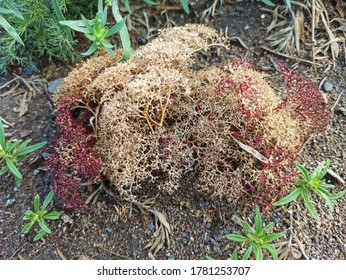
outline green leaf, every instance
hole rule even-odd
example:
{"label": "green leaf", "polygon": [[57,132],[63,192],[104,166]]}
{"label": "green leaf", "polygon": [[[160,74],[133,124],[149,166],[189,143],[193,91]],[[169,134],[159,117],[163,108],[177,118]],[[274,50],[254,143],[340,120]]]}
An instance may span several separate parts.
{"label": "green leaf", "polygon": [[19,188],[21,184],[22,180],[23,179],[17,178],[19,177],[14,176],[15,182],[17,187]]}
{"label": "green leaf", "polygon": [[313,180],[316,178],[319,178],[320,177],[319,175],[322,171],[324,167],[326,162],[324,161],[323,161],[320,163],[319,164],[313,172],[310,177],[312,181]]}
{"label": "green leaf", "polygon": [[96,41],[96,36],[91,34],[85,34],[86,37],[91,41]]}
{"label": "green leaf", "polygon": [[36,222],[33,221],[29,223],[24,226],[22,230],[22,233],[26,234],[27,233],[28,233],[31,228],[34,224]]}
{"label": "green leaf", "polygon": [[17,17],[23,20],[24,20],[24,17],[23,16],[18,10],[11,2],[11,1],[4,0],[3,2],[4,4],[11,12],[13,14]]}
{"label": "green leaf", "polygon": [[262,223],[261,214],[258,206],[256,206],[256,208],[255,213],[256,211],[255,220],[255,230],[256,234],[259,234],[262,228]]}
{"label": "green leaf", "polygon": [[226,238],[230,240],[232,240],[236,242],[246,242],[248,239],[244,236],[237,234],[229,234],[225,235]]}
{"label": "green leaf", "polygon": [[308,172],[303,165],[297,164],[297,168],[301,173],[301,177],[305,180],[303,181],[308,182],[310,180],[310,176],[309,176]]}
{"label": "green leaf", "polygon": [[256,260],[263,260],[263,253],[260,246],[256,244],[254,246],[254,251]]}
{"label": "green leaf", "polygon": [[111,49],[115,47],[106,40],[103,40],[102,42],[102,46],[105,48]]}
{"label": "green leaf", "polygon": [[186,0],[180,0],[181,5],[186,14],[189,14],[190,12],[188,4],[188,1]]}
{"label": "green leaf", "polygon": [[271,221],[269,224],[264,227],[263,228],[260,233],[261,237],[262,236],[270,231],[271,229],[274,225],[273,221],[272,223]]}
{"label": "green leaf", "polygon": [[307,209],[313,217],[315,220],[319,221],[320,219],[315,208],[310,200],[308,196],[307,190],[305,189],[303,189],[302,194],[302,199],[303,197],[304,204]]}
{"label": "green leaf", "polygon": [[124,0],[124,4],[127,11],[131,14],[132,14],[132,12],[131,8],[129,4],[129,1],[128,0]]}
{"label": "green leaf", "polygon": [[316,193],[320,195],[324,198],[329,209],[329,210],[333,212],[334,210],[334,208],[330,198],[330,193],[326,190],[321,187],[318,187],[316,191]]}
{"label": "green leaf", "polygon": [[[85,26],[85,25],[82,20],[67,20],[63,21],[59,21],[60,24],[67,26],[72,29],[76,31],[81,32],[85,34],[88,33],[90,33],[88,29]],[[92,25],[93,21],[88,21],[90,25],[91,23]]]}
{"label": "green leaf", "polygon": [[28,209],[25,213],[25,215],[35,215],[35,214],[32,210]]}
{"label": "green leaf", "polygon": [[0,7],[0,14],[13,14],[13,12],[11,10],[3,8]]}
{"label": "green leaf", "polygon": [[269,251],[271,255],[274,260],[278,260],[278,257],[277,252],[274,246],[270,244],[265,244],[264,247],[265,248]]}
{"label": "green leaf", "polygon": [[[128,30],[126,24],[124,24],[122,28],[119,30],[119,34],[121,39],[123,50],[123,54],[122,61],[126,61],[130,59],[131,53],[131,42],[129,36]],[[123,19],[120,13],[117,0],[113,0],[112,5],[112,11],[114,18],[118,24]]]}
{"label": "green leaf", "polygon": [[6,163],[11,172],[12,172],[14,176],[21,180],[23,178],[21,173],[20,172],[14,164],[9,158],[6,158]]}
{"label": "green leaf", "polygon": [[124,18],[120,21],[110,29],[107,31],[106,36],[107,37],[108,37],[116,33],[124,26],[125,22],[125,18]]}
{"label": "green leaf", "polygon": [[209,260],[213,260],[215,259],[209,256],[205,256],[206,259]]}
{"label": "green leaf", "polygon": [[47,214],[43,217],[44,219],[53,220],[59,219],[61,215],[62,214],[56,211],[54,211],[52,212]]}
{"label": "green leaf", "polygon": [[144,2],[150,5],[159,5],[159,3],[149,0],[143,0]]}
{"label": "green leaf", "polygon": [[34,237],[33,241],[37,241],[41,239],[47,232],[42,229],[38,232],[38,234]]}
{"label": "green leaf", "polygon": [[34,198],[34,211],[37,213],[41,212],[40,211],[39,207],[40,205],[40,197],[37,193]]}
{"label": "green leaf", "polygon": [[17,151],[17,153],[24,151],[27,146],[32,140],[33,139],[28,139],[26,140],[22,143],[21,144],[18,148]]}
{"label": "green leaf", "polygon": [[317,174],[317,178],[320,179],[322,179],[326,174],[330,165],[330,161],[328,159],[326,162],[325,160],[323,167],[319,173]]}
{"label": "green leaf", "polygon": [[282,237],[284,236],[284,233],[283,232],[279,233],[267,234],[266,239],[267,241],[271,241]]}
{"label": "green leaf", "polygon": [[87,52],[81,53],[81,55],[85,56],[89,56],[95,52],[98,48],[97,44],[94,42],[90,47]]}
{"label": "green leaf", "polygon": [[330,199],[333,200],[340,198],[345,195],[346,191],[346,189],[330,196]]}
{"label": "green leaf", "polygon": [[98,0],[98,12],[102,12],[103,8],[103,0]]}
{"label": "green leaf", "polygon": [[111,48],[105,47],[104,48],[107,52],[107,53],[113,57],[114,55],[114,54]]}
{"label": "green leaf", "polygon": [[301,195],[303,188],[297,188],[288,195],[285,197],[274,203],[273,202],[273,206],[281,206],[289,203],[297,198]]}
{"label": "green leaf", "polygon": [[250,255],[253,250],[253,245],[250,245],[249,247],[244,254],[242,260],[248,260],[248,259]]}
{"label": "green leaf", "polygon": [[36,215],[32,210],[28,209],[25,213],[25,215],[23,219],[23,220],[27,220],[31,219]]}
{"label": "green leaf", "polygon": [[8,166],[5,166],[1,168],[0,171],[0,176],[6,173],[10,170]]}
{"label": "green leaf", "polygon": [[[7,143],[6,152],[8,154],[12,153],[14,149],[22,143],[22,140],[16,140],[15,142],[11,143],[10,141]],[[18,153],[15,154],[18,155]]]}
{"label": "green leaf", "polygon": [[40,225],[41,229],[45,231],[47,233],[51,233],[51,231],[48,227],[46,223],[44,221],[40,221],[39,219],[38,224]]}
{"label": "green leaf", "polygon": [[54,196],[54,192],[55,191],[51,190],[46,197],[44,201],[42,206],[42,210],[46,209],[49,204],[52,200]]}
{"label": "green leaf", "polygon": [[244,231],[246,235],[250,234],[251,232],[251,228],[249,224],[245,221],[244,221],[242,225]]}
{"label": "green leaf", "polygon": [[32,145],[28,146],[21,150],[23,151],[16,153],[17,156],[23,156],[35,151],[41,148],[47,144],[48,142],[46,141],[45,141]]}
{"label": "green leaf", "polygon": [[107,7],[105,7],[101,16],[101,21],[100,26],[102,30],[104,27],[105,27],[107,19],[107,11],[108,11]]}
{"label": "green leaf", "polygon": [[291,0],[284,0],[285,3],[290,10],[291,10]]}
{"label": "green leaf", "polygon": [[323,183],[320,185],[320,187],[334,189],[335,187],[335,185]]}
{"label": "green leaf", "polygon": [[17,42],[24,46],[24,43],[14,28],[0,15],[0,26],[2,26],[8,34],[14,38]]}
{"label": "green leaf", "polygon": [[93,34],[94,33],[94,29],[87,19],[82,15],[81,16],[81,17],[85,27],[87,28],[90,34]]}
{"label": "green leaf", "polygon": [[231,260],[238,260],[238,251],[235,249],[232,254],[231,256]]}
{"label": "green leaf", "polygon": [[269,6],[274,7],[277,5],[275,4],[269,0],[262,0],[263,3]]}
{"label": "green leaf", "polygon": [[[65,19],[58,3],[57,0],[52,0],[53,4],[53,8],[56,16],[59,21],[64,21]],[[73,38],[70,29],[65,26],[64,25],[62,29],[70,41],[73,41]]]}
{"label": "green leaf", "polygon": [[5,134],[3,125],[1,119],[0,122],[0,146],[1,146],[4,151],[6,147],[6,145]]}

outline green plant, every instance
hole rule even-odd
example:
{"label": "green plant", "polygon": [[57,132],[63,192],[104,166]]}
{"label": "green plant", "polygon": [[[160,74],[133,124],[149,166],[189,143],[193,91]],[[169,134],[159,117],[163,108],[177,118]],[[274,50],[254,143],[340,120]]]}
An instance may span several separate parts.
{"label": "green plant", "polygon": [[332,201],[341,197],[346,194],[346,189],[342,191],[335,194],[331,194],[327,189],[332,189],[336,186],[329,184],[327,184],[324,179],[323,179],[327,172],[330,164],[329,160],[325,161],[322,161],[309,176],[308,172],[303,165],[298,164],[297,167],[300,172],[300,177],[297,182],[296,186],[291,192],[291,193],[273,204],[275,206],[281,206],[289,203],[294,200],[298,198],[302,198],[305,206],[315,220],[320,220],[315,207],[314,206],[309,197],[309,192],[313,192],[322,197],[325,201],[331,211],[333,211],[333,205]]}
{"label": "green plant", "polygon": [[34,212],[31,210],[26,210],[23,220],[31,221],[25,225],[22,230],[24,234],[28,233],[32,227],[36,222],[40,226],[40,230],[34,238],[34,242],[40,239],[46,234],[51,234],[51,229],[46,225],[46,220],[55,220],[59,218],[61,214],[57,211],[53,211],[49,213],[46,209],[49,204],[52,200],[54,196],[54,192],[50,191],[46,197],[41,207],[40,206],[40,197],[37,193],[34,199]]}
{"label": "green plant", "polygon": [[107,24],[107,17],[108,7],[107,3],[104,8],[102,0],[98,0],[98,11],[94,20],[87,20],[82,14],[82,20],[59,21],[60,24],[65,25],[76,31],[84,33],[85,35],[92,43],[90,47],[87,52],[81,54],[87,56],[92,54],[102,46],[109,54],[113,56],[114,54],[112,50],[115,47],[106,39],[110,36],[113,35],[119,31],[124,25],[125,19],[122,19],[115,25],[112,28],[108,29]]}
{"label": "green plant", "polygon": [[27,146],[33,139],[29,139],[23,142],[22,140],[12,140],[6,141],[5,136],[4,128],[2,123],[0,120],[0,165],[4,162],[7,164],[0,169],[0,176],[10,171],[13,175],[17,186],[20,186],[23,177],[19,170],[18,171],[17,165],[30,153],[31,153],[47,144],[47,141],[42,142],[32,145]]}
{"label": "green plant", "polygon": [[[76,31],[84,33],[87,38],[92,42],[93,42],[88,51],[81,55],[88,56],[92,54],[102,46],[109,54],[113,56],[113,50],[114,46],[109,43],[106,38],[119,32],[123,50],[123,54],[122,61],[127,61],[131,55],[131,43],[127,27],[125,23],[126,18],[122,18],[119,8],[119,0],[105,0],[105,7],[103,7],[103,0],[98,0],[98,11],[94,20],[91,21],[82,16],[82,20],[78,20],[60,21],[60,24],[67,26]],[[110,5],[111,7],[113,16],[117,24],[108,30],[106,26],[107,10]],[[189,14],[188,0],[180,0],[181,5],[185,12]],[[128,0],[124,0],[123,3],[128,13],[133,14]],[[160,5],[157,2],[149,0],[142,0],[149,5]]]}
{"label": "green plant", "polygon": [[2,15],[3,14],[12,14],[16,17],[23,20],[24,19],[22,15],[18,10],[13,4],[12,1],[6,0],[0,0],[0,26],[3,27],[8,34],[16,40],[14,41],[16,41],[24,46],[24,44],[22,40],[18,34],[15,29]]}
{"label": "green plant", "polygon": [[[269,233],[274,224],[273,221],[264,227],[262,227],[262,220],[260,215],[260,211],[258,206],[256,206],[255,225],[254,223],[255,229],[253,230],[247,222],[244,222],[242,226],[245,233],[245,236],[238,234],[229,234],[225,236],[227,239],[232,240],[236,242],[246,242],[250,244],[243,256],[243,260],[246,260],[250,257],[251,253],[254,253],[256,260],[263,260],[263,249],[267,249],[271,255],[273,259],[278,259],[277,252],[275,248],[272,244],[269,244],[270,241],[283,237],[285,233]],[[237,253],[233,252],[232,257],[237,257]]]}
{"label": "green plant", "polygon": [[[51,0],[47,1],[27,0],[10,0],[13,4],[22,15],[22,19],[14,14],[6,14],[6,19],[22,39],[25,46],[16,42],[10,34],[3,32],[0,36],[0,72],[6,72],[9,65],[20,65],[29,66],[39,57],[44,56],[50,60],[54,59],[64,61],[70,61],[74,62],[78,57],[73,47],[75,43],[67,27],[60,25],[58,21],[64,19],[63,12],[67,18],[74,18],[77,16],[76,12],[83,8],[85,9],[85,14],[89,14],[90,1],[86,0],[77,0],[73,1],[65,0]],[[81,6],[76,9],[75,6],[79,4]],[[85,2],[88,2],[88,6],[85,6]]]}

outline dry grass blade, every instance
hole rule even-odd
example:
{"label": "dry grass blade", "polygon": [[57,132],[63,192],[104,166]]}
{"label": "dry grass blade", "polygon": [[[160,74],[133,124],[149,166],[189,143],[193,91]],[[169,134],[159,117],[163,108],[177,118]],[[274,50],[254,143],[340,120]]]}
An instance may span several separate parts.
{"label": "dry grass blade", "polygon": [[23,255],[18,254],[18,258],[21,260],[25,260],[27,259],[22,256]]}
{"label": "dry grass blade", "polygon": [[327,43],[322,46],[319,47],[319,49],[323,49],[323,47],[327,46],[329,46],[322,51],[327,55],[327,52],[329,48],[332,55],[332,59],[334,63],[335,62],[340,52],[340,48],[339,47],[338,42],[342,41],[342,39],[335,37],[334,34],[330,28],[330,23],[328,15],[328,13],[322,2],[318,1],[313,1],[314,4],[312,8],[313,8],[313,12],[316,13],[315,20],[315,22],[313,22],[313,26],[318,26],[319,21],[321,20],[326,31],[327,35],[329,39]]}
{"label": "dry grass blade", "polygon": [[9,126],[13,127],[13,124],[7,121],[3,118],[0,116],[0,120],[2,121],[5,128],[8,128]]}
{"label": "dry grass blade", "polygon": [[28,109],[28,105],[32,98],[32,95],[30,91],[28,91],[23,94],[25,95],[17,96],[15,99],[15,103],[19,106],[13,109],[13,110],[18,113],[19,117],[23,116],[27,111]]}
{"label": "dry grass blade", "polygon": [[251,147],[244,144],[238,140],[231,136],[236,143],[243,149],[247,152],[251,154],[255,157],[262,162],[267,163],[269,162],[267,158],[265,157],[260,153]]}
{"label": "dry grass blade", "polygon": [[296,57],[291,56],[271,49],[264,46],[261,46],[261,48],[267,51],[283,57],[289,58],[295,60],[303,62],[314,65],[318,66],[322,66],[322,64],[317,63],[307,60]]}
{"label": "dry grass blade", "polygon": [[295,37],[296,48],[298,55],[300,52],[300,40],[304,41],[304,19],[305,21],[303,10],[302,8],[298,8],[296,12],[296,13],[294,21]]}
{"label": "dry grass blade", "polygon": [[100,187],[93,192],[87,199],[85,202],[85,204],[89,204],[94,197],[97,198],[99,193],[102,189],[102,185],[100,185]]}
{"label": "dry grass blade", "polygon": [[309,257],[307,255],[305,251],[304,246],[300,240],[299,240],[295,234],[293,234],[293,238],[297,244],[299,248],[306,260],[309,260]]}
{"label": "dry grass blade", "polygon": [[57,246],[56,251],[57,253],[62,260],[67,260],[65,256],[63,254]]}
{"label": "dry grass blade", "polygon": [[337,28],[333,30],[335,31],[341,31],[346,32],[346,19],[342,18],[335,18],[330,22],[334,22],[334,21],[338,23],[340,26]]}
{"label": "dry grass blade", "polygon": [[327,172],[329,174],[336,179],[341,183],[344,185],[345,185],[345,180],[343,180],[340,176],[330,169],[328,169]]}
{"label": "dry grass blade", "polygon": [[162,248],[165,243],[166,243],[169,249],[170,245],[170,240],[169,235],[172,234],[171,231],[170,226],[165,217],[163,214],[154,209],[149,211],[154,214],[155,218],[155,224],[156,230],[154,234],[153,240],[150,241],[145,247],[145,248],[149,248],[150,252],[154,251],[153,255],[154,255]]}
{"label": "dry grass blade", "polygon": [[[11,84],[16,81],[15,85],[9,90],[0,96],[5,96],[11,94],[20,96],[16,97],[15,101],[18,107],[14,108],[14,111],[19,113],[20,117],[24,115],[27,111],[28,107],[28,103],[38,94],[42,93],[47,90],[47,82],[45,79],[41,79],[34,76],[28,79],[22,77],[14,74],[16,78],[13,79],[1,87],[0,88],[1,89]],[[15,91],[19,86],[20,82],[22,82],[26,88],[26,90],[20,91]],[[25,95],[19,95],[23,93]]]}

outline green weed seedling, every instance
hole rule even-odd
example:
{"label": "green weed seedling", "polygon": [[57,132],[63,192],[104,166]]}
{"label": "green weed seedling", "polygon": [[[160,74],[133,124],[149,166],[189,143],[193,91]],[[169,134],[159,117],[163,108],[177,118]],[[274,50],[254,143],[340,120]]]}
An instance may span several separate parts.
{"label": "green weed seedling", "polygon": [[25,225],[21,232],[25,234],[28,233],[34,224],[37,223],[41,228],[37,234],[34,238],[34,242],[40,239],[46,234],[51,234],[51,229],[46,225],[46,220],[55,220],[59,218],[61,214],[57,211],[53,211],[49,213],[46,209],[49,204],[52,200],[54,196],[54,192],[50,191],[43,203],[40,209],[40,197],[37,193],[34,199],[34,212],[31,210],[26,210],[23,220],[31,221]]}
{"label": "green weed seedling", "polygon": [[85,35],[92,43],[90,47],[87,52],[81,54],[85,56],[90,56],[97,50],[102,46],[110,55],[114,56],[112,49],[115,47],[106,39],[116,33],[123,27],[125,23],[125,19],[122,19],[115,25],[112,28],[108,29],[107,24],[107,16],[108,6],[103,7],[102,0],[98,0],[98,11],[94,20],[87,20],[82,14],[82,20],[74,20],[60,21],[60,24],[65,25],[74,30],[80,32],[84,33]]}
{"label": "green weed seedling", "polygon": [[[278,256],[277,252],[274,246],[269,242],[282,237],[283,237],[285,233],[270,233],[270,231],[274,225],[273,221],[267,225],[263,227],[259,208],[257,205],[256,208],[255,222],[254,226],[255,228],[253,231],[250,226],[247,222],[244,222],[242,226],[245,233],[245,236],[238,234],[227,234],[225,237],[228,239],[237,242],[246,243],[250,244],[243,256],[242,260],[248,260],[252,252],[255,256],[256,260],[263,260],[263,249],[268,250],[271,255],[273,259],[277,260]],[[234,251],[232,255],[231,259],[238,259],[238,252]]]}
{"label": "green weed seedling", "polygon": [[0,176],[10,171],[13,175],[17,186],[20,186],[22,181],[23,177],[17,167],[20,162],[29,154],[39,149],[47,144],[47,140],[33,145],[28,145],[33,139],[29,139],[23,142],[23,140],[17,140],[13,141],[13,140],[6,141],[5,136],[4,128],[2,123],[0,120],[0,164],[7,164],[0,169]]}
{"label": "green weed seedling", "polygon": [[330,164],[329,160],[325,161],[322,161],[310,175],[303,165],[298,164],[297,167],[300,172],[300,177],[295,188],[294,187],[290,194],[283,198],[272,204],[275,206],[281,206],[287,204],[296,199],[301,198],[303,201],[305,206],[315,220],[320,220],[315,207],[314,206],[309,197],[309,192],[313,192],[320,196],[325,200],[327,205],[332,212],[333,210],[333,205],[332,201],[341,197],[345,195],[346,189],[342,191],[335,194],[331,194],[327,189],[332,189],[336,187],[331,184],[327,184],[323,178],[326,174]]}

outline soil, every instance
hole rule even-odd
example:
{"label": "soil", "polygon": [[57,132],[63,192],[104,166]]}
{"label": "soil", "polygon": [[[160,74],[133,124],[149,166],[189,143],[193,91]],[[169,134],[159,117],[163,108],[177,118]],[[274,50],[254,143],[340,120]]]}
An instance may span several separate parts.
{"label": "soil", "polygon": [[[45,159],[54,152],[53,147],[47,146],[25,158],[20,168],[24,176],[22,188],[16,188],[12,177],[7,175],[0,176],[0,259],[92,259],[96,260],[125,259],[184,259],[205,259],[207,255],[217,259],[228,259],[235,248],[243,252],[245,248],[225,238],[225,234],[240,233],[239,219],[253,223],[254,210],[243,201],[230,202],[220,198],[213,198],[193,191],[194,178],[192,173],[182,180],[182,187],[171,195],[148,190],[146,197],[153,197],[157,196],[153,208],[164,214],[171,228],[170,247],[165,244],[161,250],[155,254],[145,247],[154,236],[155,226],[154,216],[149,211],[143,211],[123,200],[113,198],[102,192],[96,202],[91,204],[91,210],[84,212],[70,212],[63,208],[64,203],[56,197],[50,209],[59,211],[63,214],[61,219],[48,223],[53,232],[37,242],[32,241],[35,234],[34,230],[25,235],[21,231],[25,223],[22,219],[25,211],[33,208],[33,197],[38,193],[43,199],[51,189],[49,175],[45,168]],[[286,207],[272,207],[263,215],[264,223],[275,222],[274,232],[286,231],[285,237],[280,239],[282,249],[281,254],[287,249],[287,259],[346,259],[346,197],[334,201],[334,212],[330,212],[319,197],[313,197],[315,204],[322,222],[315,222],[299,200]],[[310,138],[302,150],[300,163],[312,170],[320,161],[330,159],[331,169],[342,178],[346,178],[346,119],[345,112],[346,104],[345,53],[341,53],[332,70],[326,73],[320,68],[315,69],[309,64],[300,63],[295,65],[298,71],[319,84],[324,78],[333,85],[333,90],[325,93],[330,103],[334,104],[332,120],[326,131]],[[227,57],[236,56],[246,58],[258,68],[266,71],[275,78],[279,76],[275,71],[272,60],[284,59],[259,48],[263,45],[267,27],[271,21],[271,15],[260,10],[264,5],[255,1],[224,1],[224,6],[217,5],[214,16],[210,15],[207,21],[208,25],[227,32],[231,38]],[[21,118],[13,109],[18,106],[13,94],[1,95],[10,89],[11,85],[0,90],[0,116],[12,125],[6,128],[7,137],[21,139],[32,138],[34,143],[46,140],[52,143],[56,130],[54,119],[55,117],[49,94],[44,91],[36,94],[28,104],[28,111]],[[149,21],[153,26],[162,28],[170,24],[198,23],[201,13],[210,6],[210,1],[191,1],[191,13],[188,17],[182,11],[172,9],[163,14],[161,10],[146,7],[143,11],[147,13]],[[57,62],[41,69],[38,77],[51,80],[66,76],[72,67]],[[131,34],[132,41],[135,48],[139,45],[139,39],[148,31],[134,19]],[[25,76],[20,69],[16,69],[6,77],[0,77],[0,87],[12,79],[18,74],[30,80],[33,76]],[[327,180],[336,186],[335,192],[342,191],[345,187],[340,180],[327,174]],[[86,200],[93,189],[87,188],[82,192]],[[296,61],[287,59],[288,64],[293,65]],[[213,63],[226,58],[222,57],[208,63]],[[331,14],[336,13],[331,5]],[[138,11],[138,16],[144,16]],[[41,65],[47,64],[43,60]]]}

